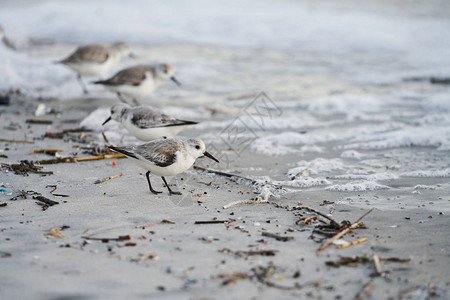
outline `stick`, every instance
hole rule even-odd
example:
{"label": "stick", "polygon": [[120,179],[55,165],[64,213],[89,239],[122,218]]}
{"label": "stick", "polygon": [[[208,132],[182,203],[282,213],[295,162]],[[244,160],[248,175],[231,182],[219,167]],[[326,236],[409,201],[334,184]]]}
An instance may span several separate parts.
{"label": "stick", "polygon": [[108,145],[112,145],[108,138],[106,136],[104,132],[102,130],[102,135],[105,141]]}
{"label": "stick", "polygon": [[341,245],[336,247],[336,249],[341,249],[346,248],[350,246],[355,245],[366,241],[369,239],[366,237],[359,239],[352,242]]}
{"label": "stick", "polygon": [[316,251],[316,253],[317,253],[325,249],[332,244],[332,243],[346,234],[350,231],[357,228],[358,227],[363,225],[363,222],[359,222],[353,224],[349,227],[343,230],[335,235],[327,241],[320,246]]}
{"label": "stick", "polygon": [[[198,170],[205,171],[209,173],[212,173],[217,175],[222,176],[229,178],[233,178],[233,177],[246,180],[251,182],[253,184],[258,183],[257,181],[249,178],[224,172],[208,169],[201,167],[197,166],[193,166],[193,169]],[[269,183],[264,183],[264,185],[270,185],[281,189],[284,187],[283,186],[275,184]]]}
{"label": "stick", "polygon": [[241,200],[233,202],[224,206],[223,205],[223,209],[227,209],[233,206],[241,204],[264,204],[269,203],[268,200],[264,200],[260,199],[262,200]]}
{"label": "stick", "polygon": [[364,214],[357,220],[354,222],[356,223],[360,222],[362,219],[374,210],[374,208],[371,209]]}
{"label": "stick", "polygon": [[363,300],[364,298],[367,294],[373,287],[374,283],[374,281],[372,278],[370,281],[366,283],[362,291],[356,295],[354,299],[357,300]]}
{"label": "stick", "polygon": [[33,144],[34,144],[34,141],[23,140],[7,139],[0,138],[0,142],[18,143]]}
{"label": "stick", "polygon": [[306,209],[310,211],[314,212],[319,215],[327,219],[333,223],[337,225],[339,224],[339,223],[335,221],[335,220],[328,216],[320,212],[315,209],[305,206],[296,207],[299,209]]}
{"label": "stick", "polygon": [[88,240],[97,240],[101,241],[105,243],[109,241],[120,241],[131,240],[131,239],[130,235],[127,235],[123,236],[119,236],[116,238],[104,238],[90,237],[82,236],[81,238]]}
{"label": "stick", "polygon": [[49,206],[53,206],[54,205],[59,204],[59,202],[51,200],[45,197],[41,196],[33,196],[33,199],[37,200],[46,204]]}
{"label": "stick", "polygon": [[53,121],[51,120],[45,120],[31,119],[27,119],[26,122],[28,124],[35,124],[46,125],[53,124]]}
{"label": "stick", "polygon": [[143,228],[159,224],[174,224],[176,223],[172,221],[167,219],[164,219],[158,222],[149,223],[135,226],[135,228]]}
{"label": "stick", "polygon": [[373,261],[376,272],[379,277],[382,273],[382,270],[380,262],[380,257],[379,259],[378,255],[374,254],[373,257]]}
{"label": "stick", "polygon": [[105,154],[103,155],[84,157],[69,157],[61,158],[46,160],[35,161],[35,163],[40,164],[50,164],[67,163],[71,163],[83,161],[101,160],[103,159],[122,158],[126,156],[122,154]]}
{"label": "stick", "polygon": [[124,174],[123,173],[119,173],[121,174],[114,175],[98,180],[95,181],[94,184],[99,184],[110,180],[113,179],[120,177]]}
{"label": "stick", "polygon": [[54,149],[37,149],[30,152],[29,154],[43,153],[54,154],[57,152],[64,152],[64,150],[60,149],[56,149],[52,148]]}
{"label": "stick", "polygon": [[262,231],[262,235],[268,237],[275,238],[276,240],[285,242],[291,240],[295,239],[294,238],[293,236],[280,236],[280,235],[264,231],[263,233]]}
{"label": "stick", "polygon": [[52,195],[62,197],[69,197],[69,195],[63,194],[54,194],[55,190],[56,192],[57,186],[58,185],[47,185],[46,188],[50,187],[53,188],[50,192]]}
{"label": "stick", "polygon": [[394,257],[391,257],[387,258],[380,258],[381,261],[391,262],[406,263],[411,261],[411,259],[409,258],[400,258]]}
{"label": "stick", "polygon": [[194,224],[217,224],[226,223],[229,221],[227,220],[212,220],[210,221],[195,221]]}

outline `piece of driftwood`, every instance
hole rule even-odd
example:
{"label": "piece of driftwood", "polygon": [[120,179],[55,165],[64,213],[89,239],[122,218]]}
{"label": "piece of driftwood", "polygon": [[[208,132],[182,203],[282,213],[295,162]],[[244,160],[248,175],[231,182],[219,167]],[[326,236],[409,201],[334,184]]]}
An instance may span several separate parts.
{"label": "piece of driftwood", "polygon": [[0,138],[0,142],[15,143],[33,144],[34,144],[34,141],[23,140],[9,139]]}
{"label": "piece of driftwood", "polygon": [[28,124],[46,125],[54,124],[52,120],[48,120],[32,119],[27,119],[25,122]]}
{"label": "piece of driftwood", "polygon": [[164,219],[158,222],[155,222],[151,223],[143,224],[135,226],[135,228],[143,228],[159,224],[175,224],[175,222],[167,219]]}
{"label": "piece of driftwood", "polygon": [[28,176],[28,173],[31,173],[45,175],[50,175],[54,173],[51,171],[39,171],[44,167],[40,166],[36,166],[33,161],[23,160],[18,164],[11,164],[11,165],[3,163],[0,163],[1,166],[6,168],[18,175],[24,175]]}
{"label": "piece of driftwood", "polygon": [[64,152],[64,150],[60,149],[51,148],[47,149],[37,149],[30,152],[29,154],[33,154],[40,153],[49,154],[53,155],[58,152]]}
{"label": "piece of driftwood", "polygon": [[110,241],[124,241],[131,240],[131,236],[129,235],[125,235],[123,236],[119,236],[116,238],[104,238],[92,237],[82,236],[81,238],[88,240],[94,240],[101,241],[104,243],[106,243]]}
{"label": "piece of driftwood", "polygon": [[250,182],[253,184],[257,184],[269,185],[282,190],[283,186],[271,183],[260,183],[253,179],[252,179],[238,175],[233,174],[220,171],[213,170],[194,165],[193,168],[193,169],[203,171],[221,176],[229,178],[233,178],[242,179]]}
{"label": "piece of driftwood", "polygon": [[367,241],[369,239],[366,237],[359,239],[352,242],[341,245],[336,247],[336,249],[341,249],[346,248],[350,246],[356,245],[363,242]]}
{"label": "piece of driftwood", "polygon": [[306,206],[300,206],[296,208],[299,209],[303,209],[308,210],[313,212],[330,221],[330,222],[335,224],[338,225],[339,223],[332,218],[328,216],[313,208]]}
{"label": "piece of driftwood", "polygon": [[374,280],[372,279],[366,283],[363,288],[362,291],[357,294],[354,299],[357,300],[363,300],[365,297],[370,291],[373,288],[374,284]]}
{"label": "piece of driftwood", "polygon": [[320,246],[316,251],[316,253],[317,253],[325,249],[333,243],[338,239],[342,237],[349,232],[354,229],[358,228],[358,227],[363,225],[363,222],[358,222],[351,225],[351,226],[339,232],[335,235]]}
{"label": "piece of driftwood", "polygon": [[244,204],[265,204],[269,203],[269,201],[264,199],[257,199],[255,200],[241,200],[235,201],[233,202],[223,206],[223,209],[228,209],[234,206]]}
{"label": "piece of driftwood", "polygon": [[104,159],[121,158],[126,157],[125,155],[121,154],[105,154],[101,155],[84,157],[68,157],[45,160],[35,161],[35,163],[43,165],[48,164],[69,163],[88,161],[100,160]]}
{"label": "piece of driftwood", "polygon": [[205,221],[196,221],[193,223],[197,225],[204,224],[221,224],[226,223],[230,220],[209,220]]}
{"label": "piece of driftwood", "polygon": [[376,272],[379,277],[382,273],[382,270],[380,262],[380,257],[379,259],[378,255],[374,254],[373,257],[373,261]]}
{"label": "piece of driftwood", "polygon": [[99,184],[113,179],[118,178],[124,175],[122,174],[124,173],[120,173],[115,175],[114,175],[101,179],[95,181],[94,184]]}
{"label": "piece of driftwood", "polygon": [[273,238],[279,241],[281,241],[286,242],[294,239],[294,237],[292,236],[282,236],[278,234],[268,232],[264,231],[262,233],[263,237],[264,236]]}

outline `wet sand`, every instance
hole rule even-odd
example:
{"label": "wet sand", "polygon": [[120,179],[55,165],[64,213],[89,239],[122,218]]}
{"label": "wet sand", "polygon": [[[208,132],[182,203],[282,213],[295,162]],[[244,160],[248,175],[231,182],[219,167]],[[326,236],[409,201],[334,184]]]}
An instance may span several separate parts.
{"label": "wet sand", "polygon": [[[106,159],[95,161],[45,165],[41,171],[53,171],[52,175],[29,174],[25,176],[17,175],[3,167],[0,175],[1,179],[0,208],[0,297],[6,299],[48,299],[145,298],[152,297],[164,299],[256,299],[309,297],[316,299],[349,299],[355,297],[371,279],[374,285],[367,294],[373,299],[403,298],[424,299],[436,296],[441,299],[449,298],[449,258],[448,225],[450,185],[447,178],[401,178],[388,182],[390,189],[356,192],[329,191],[322,187],[296,190],[269,198],[270,203],[239,205],[224,209],[227,204],[256,197],[255,186],[241,180],[191,171],[177,177],[175,183],[184,196],[153,195],[149,192],[143,171],[125,159]],[[63,149],[62,156],[86,156],[79,147],[93,145],[61,139],[40,138],[47,132],[77,127],[80,121],[99,106],[110,106],[110,99],[75,99],[63,102],[51,101],[45,104],[63,113],[59,117],[48,115],[37,118],[32,116],[39,100],[19,97],[11,106],[1,107],[0,127],[4,139],[34,140],[34,144],[0,142],[1,163],[12,164],[24,160],[53,159],[46,154],[27,154],[32,150],[46,148]],[[335,249],[335,244],[316,255],[319,242],[310,238],[317,221],[310,225],[297,222],[301,217],[314,215],[295,208],[298,202],[327,214],[335,207],[332,217],[338,221],[348,220],[352,223],[371,208],[375,209],[363,219],[366,228],[355,230],[343,238],[347,243],[367,236],[368,241],[343,249]],[[273,159],[246,150],[238,155],[234,152],[227,153],[234,163],[226,171],[246,177],[285,173],[275,166],[296,156]],[[367,256],[371,262],[336,268],[326,265],[342,256]],[[377,277],[372,260],[374,253],[381,258],[394,257],[411,260],[407,263],[381,262],[383,274]],[[60,203],[44,210],[32,197],[34,192]],[[239,251],[254,251],[273,250],[270,256],[235,254]],[[26,124],[25,119],[39,119],[54,120],[52,125]],[[50,238],[47,234],[50,229],[63,227],[63,238]],[[263,235],[264,231],[293,238],[283,242]],[[86,141],[104,144],[96,133],[84,133]],[[128,235],[130,240],[102,242],[87,238],[115,238]],[[122,172],[124,176],[99,184],[93,184],[97,180]],[[224,220],[228,223],[198,225],[195,221]],[[56,193],[69,195],[65,198],[52,195],[47,185],[57,185]],[[209,161],[199,160],[198,164],[211,169],[220,169]],[[155,188],[165,190],[158,178],[153,178]],[[18,197],[21,190],[28,192],[27,200]],[[163,220],[172,221],[137,228],[141,224],[157,223]],[[414,189],[419,184],[433,187],[433,189]],[[203,132],[186,130],[186,135]],[[74,133],[69,136],[79,138],[81,133]]]}

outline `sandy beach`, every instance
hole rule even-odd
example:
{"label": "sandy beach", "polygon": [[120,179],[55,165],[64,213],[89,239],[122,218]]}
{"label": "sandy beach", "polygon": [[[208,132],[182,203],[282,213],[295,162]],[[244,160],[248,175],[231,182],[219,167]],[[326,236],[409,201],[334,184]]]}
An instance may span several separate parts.
{"label": "sandy beach", "polygon": [[[168,180],[172,188],[184,194],[170,197],[158,176],[152,177],[152,185],[165,193],[153,196],[148,188],[144,170],[125,158],[110,157],[104,135],[114,145],[141,143],[112,121],[102,127],[112,105],[118,102],[115,95],[98,86],[88,85],[91,94],[83,96],[72,72],[52,63],[70,53],[82,39],[104,37],[104,42],[118,41],[119,36],[97,29],[66,27],[57,14],[53,24],[61,24],[60,31],[43,25],[38,38],[48,37],[53,42],[36,45],[19,43],[12,37],[36,35],[30,24],[42,24],[27,8],[10,2],[0,21],[19,47],[15,50],[1,45],[1,91],[11,102],[0,106],[0,299],[117,299],[130,298],[191,299],[450,299],[449,263],[450,165],[450,116],[448,76],[450,69],[444,38],[450,25],[444,11],[435,8],[441,1],[420,4],[413,1],[407,11],[400,10],[397,2],[370,1],[359,7],[349,0],[339,5],[326,1],[281,3],[265,2],[247,17],[256,25],[228,27],[217,21],[206,3],[190,14],[186,2],[180,4],[188,19],[167,25],[164,18],[155,18],[147,33],[139,23],[147,21],[135,14],[136,24],[122,29],[139,59],[122,61],[111,73],[131,64],[149,62],[170,62],[183,86],[179,87],[168,81],[143,101],[182,119],[200,122],[181,132],[184,137],[200,137],[220,163],[201,157],[190,170]],[[297,16],[304,16],[303,24],[311,24],[295,34],[281,32],[272,45],[264,34],[298,25]],[[46,0],[34,8],[43,15],[58,11],[77,20],[67,8],[52,6]],[[246,17],[222,6],[222,18],[241,24]],[[117,10],[131,11],[130,6],[113,5],[101,18],[107,24]],[[11,31],[16,14],[30,14],[29,23]],[[350,231],[321,251],[317,249],[344,230]],[[345,33],[365,19],[363,29],[353,31],[352,38],[345,39]],[[159,4],[161,16],[170,17],[170,6]],[[181,37],[178,30],[190,25],[192,36]],[[209,30],[191,20],[201,15]],[[322,23],[336,15],[336,27]],[[150,46],[145,38],[148,33],[157,42]],[[234,36],[228,41],[217,38],[218,34]],[[93,5],[101,7],[102,0],[96,0]],[[252,4],[242,2],[243,10]],[[127,31],[139,29],[134,36]]]}

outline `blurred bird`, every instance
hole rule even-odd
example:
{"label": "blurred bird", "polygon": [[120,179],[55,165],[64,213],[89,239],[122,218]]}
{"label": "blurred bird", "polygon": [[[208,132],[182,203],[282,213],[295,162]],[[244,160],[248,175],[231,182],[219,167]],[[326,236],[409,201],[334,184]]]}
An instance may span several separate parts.
{"label": "blurred bird", "polygon": [[164,81],[170,79],[180,86],[181,84],[174,76],[173,68],[167,64],[160,64],[158,65],[138,65],[121,70],[112,77],[108,79],[92,82],[95,84],[100,84],[104,86],[108,89],[116,93],[122,102],[127,103],[126,99],[123,97],[131,98],[134,104],[139,104],[137,100],[150,94]]}
{"label": "blurred bird", "polygon": [[64,59],[57,62],[65,65],[73,70],[77,73],[77,78],[85,94],[89,94],[87,88],[82,80],[82,76],[96,76],[101,77],[112,67],[119,62],[121,58],[128,56],[132,57],[134,56],[131,52],[129,46],[123,42],[119,42],[111,45],[111,46],[99,44],[93,44],[80,47],[75,50],[71,55]]}
{"label": "blurred bird", "polygon": [[175,118],[149,106],[143,106],[131,107],[127,104],[119,103],[111,107],[111,116],[101,125],[105,124],[111,120],[114,120],[122,124],[124,128],[126,128],[130,134],[143,141],[149,141],[164,138],[172,138],[184,129],[186,126],[198,124],[197,122],[181,120]]}

